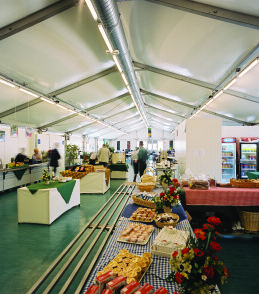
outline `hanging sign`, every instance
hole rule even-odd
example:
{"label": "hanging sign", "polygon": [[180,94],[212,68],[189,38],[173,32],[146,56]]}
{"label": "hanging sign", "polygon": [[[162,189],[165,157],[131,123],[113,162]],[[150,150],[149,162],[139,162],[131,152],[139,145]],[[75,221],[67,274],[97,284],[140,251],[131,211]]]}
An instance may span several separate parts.
{"label": "hanging sign", "polygon": [[130,145],[131,145],[129,140],[128,142],[127,140],[127,149],[130,150]]}
{"label": "hanging sign", "polygon": [[28,138],[32,137],[32,128],[30,127],[26,127],[25,136],[26,137],[30,137]]}
{"label": "hanging sign", "polygon": [[170,140],[169,143],[169,149],[172,150],[173,148],[173,140]]}
{"label": "hanging sign", "polygon": [[236,143],[236,138],[222,138],[222,143]]}
{"label": "hanging sign", "polygon": [[10,134],[11,137],[18,137],[18,125],[11,125]]}
{"label": "hanging sign", "polygon": [[117,141],[117,150],[120,150],[120,141]]}
{"label": "hanging sign", "polygon": [[151,128],[148,128],[148,138],[151,138],[152,137],[151,132]]}

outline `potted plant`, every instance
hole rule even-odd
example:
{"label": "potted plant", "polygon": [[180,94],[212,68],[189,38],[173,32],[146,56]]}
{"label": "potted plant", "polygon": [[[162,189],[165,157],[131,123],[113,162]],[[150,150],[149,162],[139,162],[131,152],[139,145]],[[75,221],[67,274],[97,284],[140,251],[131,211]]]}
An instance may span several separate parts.
{"label": "potted plant", "polygon": [[41,178],[41,180],[43,180],[44,181],[46,185],[48,185],[51,178],[51,177],[48,172],[44,167],[43,169],[43,174]]}
{"label": "potted plant", "polygon": [[[224,284],[229,276],[228,271],[216,254],[221,250],[220,244],[216,243],[217,236],[220,234],[215,230],[215,226],[221,223],[220,219],[212,216],[207,219],[208,223],[204,224],[202,229],[194,229],[195,238],[190,235],[190,241],[188,247],[173,253],[170,263],[172,272],[166,279],[165,281],[177,283],[180,287],[180,292],[187,294],[203,294],[215,293],[215,286],[220,283]],[[174,292],[174,294],[179,294],[178,292]]]}
{"label": "potted plant", "polygon": [[78,158],[79,151],[79,147],[80,146],[70,144],[66,145],[65,154],[66,162],[68,166],[74,165],[74,162],[76,158]]}

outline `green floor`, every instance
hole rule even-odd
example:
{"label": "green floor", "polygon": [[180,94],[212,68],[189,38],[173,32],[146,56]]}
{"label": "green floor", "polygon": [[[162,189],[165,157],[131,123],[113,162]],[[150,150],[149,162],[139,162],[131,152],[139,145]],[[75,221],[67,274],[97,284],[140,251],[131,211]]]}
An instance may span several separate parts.
{"label": "green floor", "polygon": [[[13,293],[24,294],[28,291],[72,240],[84,227],[91,218],[110,197],[125,180],[111,180],[111,187],[104,195],[98,194],[81,195],[81,206],[72,209],[64,214],[49,226],[44,225],[24,224],[17,225],[17,192],[13,191],[0,195],[0,294],[9,294]],[[259,258],[258,249],[258,238],[249,236],[248,238],[234,238],[219,240],[221,244],[222,250],[221,259],[229,269],[230,278],[227,285],[220,287],[222,294],[240,294],[245,292],[252,293],[258,293],[259,284],[257,279]],[[85,272],[89,264],[99,246],[100,242],[95,245],[95,251],[89,256],[89,262],[82,268]],[[128,181],[132,181],[133,177],[132,167],[130,166],[129,176]],[[57,288],[50,293],[58,293],[60,288],[57,284]],[[72,287],[67,293],[74,293],[73,289],[77,289]],[[75,284],[79,283],[80,277],[75,282]],[[40,288],[39,293],[43,293]],[[90,242],[94,239],[93,235]],[[68,278],[65,274],[64,279]]]}

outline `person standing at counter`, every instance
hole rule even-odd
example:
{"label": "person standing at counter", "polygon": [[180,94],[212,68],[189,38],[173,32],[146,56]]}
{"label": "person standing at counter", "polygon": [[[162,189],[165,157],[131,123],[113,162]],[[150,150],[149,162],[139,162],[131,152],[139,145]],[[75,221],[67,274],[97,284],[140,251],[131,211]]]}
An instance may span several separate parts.
{"label": "person standing at counter", "polygon": [[59,165],[58,162],[59,158],[60,160],[60,155],[57,149],[58,148],[58,144],[55,144],[55,148],[51,151],[50,158],[50,166],[53,167],[54,176],[56,176],[56,170]]}
{"label": "person standing at counter", "polygon": [[143,146],[143,141],[140,141],[139,144],[140,150],[139,148],[138,157],[138,166],[140,178],[142,176],[145,170],[147,165],[146,166],[147,156],[147,151]]}
{"label": "person standing at counter", "polygon": [[29,159],[28,158],[24,153],[25,153],[25,148],[21,148],[21,150],[17,155],[15,158],[15,163],[20,162],[24,162],[25,159]]}
{"label": "person standing at counter", "polygon": [[99,150],[98,152],[99,164],[104,166],[105,167],[109,166],[108,165],[110,155],[110,151],[109,150],[105,144],[103,144],[103,145]]}
{"label": "person standing at counter", "polygon": [[40,155],[39,150],[40,149],[36,148],[34,150],[34,154],[32,156],[32,164],[42,163],[42,159]]}
{"label": "person standing at counter", "polygon": [[134,177],[133,182],[136,182],[136,178],[138,173],[138,159],[139,147],[137,147],[137,149],[132,152],[131,157],[132,163],[133,161]]}

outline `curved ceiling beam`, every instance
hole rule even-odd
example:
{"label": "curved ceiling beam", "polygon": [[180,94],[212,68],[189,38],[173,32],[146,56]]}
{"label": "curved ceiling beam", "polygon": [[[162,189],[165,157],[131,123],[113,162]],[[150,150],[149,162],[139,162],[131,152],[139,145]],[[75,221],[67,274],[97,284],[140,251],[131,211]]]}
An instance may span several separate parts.
{"label": "curved ceiling beam", "polygon": [[[198,107],[185,103],[180,102],[163,96],[146,91],[142,89],[141,90],[142,92],[149,95],[154,96],[158,98],[162,99],[176,103],[183,105],[190,108],[197,109],[198,109]],[[254,125],[254,123],[250,123],[245,121],[243,121],[236,119],[214,112],[203,109],[201,110],[208,113],[209,113],[213,115],[221,117],[227,119],[231,121],[233,121],[237,122],[241,124],[250,125],[248,126]]]}
{"label": "curved ceiling beam", "polygon": [[[85,112],[88,113],[90,111],[108,104],[123,98],[129,95],[127,92],[126,94],[124,94],[106,101],[102,103],[95,105],[89,108],[84,109]],[[67,116],[61,119],[54,121],[42,126],[38,127],[38,129],[42,129],[53,126],[59,123],[63,122],[72,118],[78,115],[79,114],[74,114]]]}
{"label": "curved ceiling beam", "polygon": [[255,29],[259,29],[259,17],[242,13],[221,8],[205,4],[187,0],[146,0],[146,1],[180,10],[215,19],[222,21]]}
{"label": "curved ceiling beam", "polygon": [[43,102],[40,98],[35,98],[37,99],[34,99],[28,102],[22,104],[16,107],[14,107],[1,113],[0,114],[0,118],[3,118],[4,117],[12,114],[25,109],[32,106],[37,104]]}
{"label": "curved ceiling beam", "polygon": [[0,40],[2,40],[11,36],[26,29],[35,25],[41,22],[62,12],[76,5],[81,0],[62,0],[64,1],[59,1],[49,6],[29,15],[4,27],[0,29]]}
{"label": "curved ceiling beam", "polygon": [[50,96],[55,96],[66,92],[74,89],[83,85],[91,82],[98,79],[103,77],[111,73],[116,72],[118,71],[116,66],[113,66],[109,68],[92,76],[86,78],[74,83],[59,89],[48,94]]}
{"label": "curved ceiling beam", "polygon": [[[146,126],[148,126],[148,122],[142,96],[141,95],[137,81],[137,80],[131,57],[129,52],[128,45],[120,17],[119,11],[115,1],[113,0],[91,0],[97,12],[98,16],[98,22],[100,22],[107,34],[107,36],[110,41],[112,49],[118,51],[116,56],[119,61],[121,67],[126,80],[125,83],[128,83],[133,95],[133,99],[135,103]],[[111,52],[114,54],[115,51]]]}
{"label": "curved ceiling beam", "polygon": [[[198,80],[191,78],[178,74],[161,69],[153,67],[148,65],[133,61],[134,66],[135,66],[144,70],[148,71],[165,76],[185,82],[198,86],[212,90],[215,90],[217,87],[217,85],[212,84]],[[251,95],[242,93],[234,90],[232,90],[228,89],[224,91],[226,94],[249,101],[257,103],[259,103],[259,98]],[[257,48],[259,46],[256,46],[256,50]],[[234,67],[237,68],[238,66]]]}

